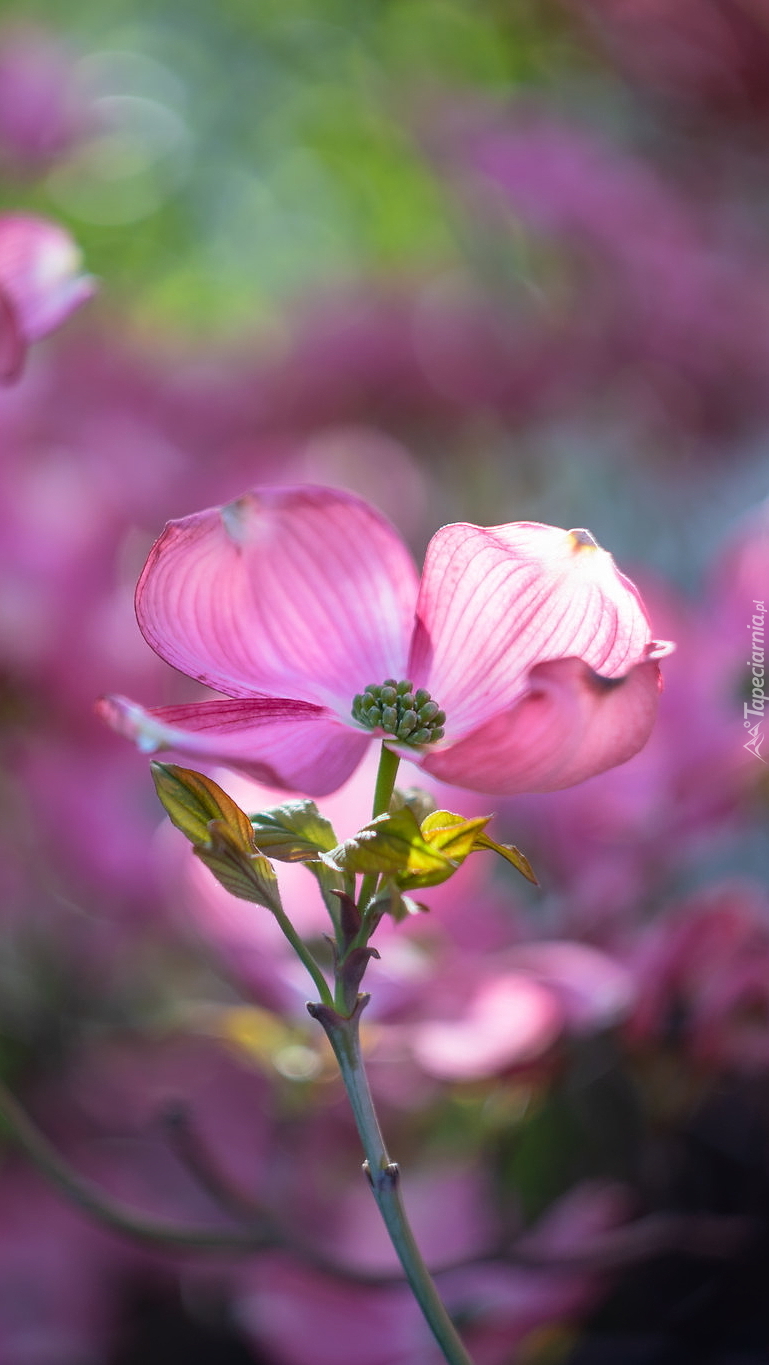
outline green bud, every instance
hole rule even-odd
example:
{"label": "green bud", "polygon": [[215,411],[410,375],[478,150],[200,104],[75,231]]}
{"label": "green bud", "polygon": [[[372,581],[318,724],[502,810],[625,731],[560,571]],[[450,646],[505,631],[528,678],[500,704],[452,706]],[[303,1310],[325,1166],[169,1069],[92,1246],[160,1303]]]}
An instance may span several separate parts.
{"label": "green bud", "polygon": [[355,695],[351,708],[353,719],[366,728],[372,730],[379,729],[403,743],[412,746],[427,744],[442,737],[445,714],[424,687],[414,692],[412,681],[405,679],[397,682],[387,678],[382,685],[368,684],[363,692]]}

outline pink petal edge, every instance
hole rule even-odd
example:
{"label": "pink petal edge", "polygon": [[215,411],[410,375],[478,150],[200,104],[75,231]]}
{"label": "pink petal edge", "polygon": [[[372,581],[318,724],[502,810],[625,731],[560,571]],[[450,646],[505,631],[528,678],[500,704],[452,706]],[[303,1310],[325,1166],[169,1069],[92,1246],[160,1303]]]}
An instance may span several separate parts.
{"label": "pink petal edge", "polygon": [[603,679],[579,659],[571,658],[540,664],[530,671],[526,693],[516,705],[502,712],[452,746],[423,754],[422,767],[440,780],[480,792],[499,795],[544,792],[571,786],[631,758],[646,743],[654,723],[661,683],[657,661],[659,646],[651,646],[651,656],[631,669],[623,679]]}
{"label": "pink petal edge", "polygon": [[170,750],[210,763],[219,763],[242,772],[263,784],[315,797],[328,795],[342,785],[357,767],[369,741],[367,736],[343,725],[324,709],[301,702],[279,699],[221,700],[149,709],[120,696],[108,696],[96,702],[96,712],[113,730],[136,743],[141,752],[149,754]]}

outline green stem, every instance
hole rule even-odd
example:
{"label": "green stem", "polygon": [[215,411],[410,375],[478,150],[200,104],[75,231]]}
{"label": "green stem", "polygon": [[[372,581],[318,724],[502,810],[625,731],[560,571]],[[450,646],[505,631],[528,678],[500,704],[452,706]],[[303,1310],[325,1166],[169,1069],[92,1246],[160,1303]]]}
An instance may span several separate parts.
{"label": "green stem", "polygon": [[311,1014],[323,1025],[336,1056],[366,1157],[365,1170],[382,1217],[411,1288],[429,1326],[449,1365],[472,1365],[471,1359],[464,1347],[439,1296],[435,1285],[423,1260],[407,1218],[401,1195],[399,1167],[389,1157],[376,1113],[361,1053],[359,1037],[359,1014],[369,997],[363,996],[351,1018],[344,1018],[317,1005],[308,1006]]}
{"label": "green stem", "polygon": [[330,988],[318,964],[296,931],[282,908],[277,909],[273,907],[272,911],[284,935],[292,946],[314,981],[323,1002],[329,1006],[333,1007],[334,1001]]}
{"label": "green stem", "polygon": [[400,761],[399,755],[390,749],[383,742],[375,787],[372,819],[388,811],[394,788]]}
{"label": "green stem", "polygon": [[[383,743],[381,752],[374,794],[372,819],[388,811],[393,793],[400,761],[400,757]],[[363,913],[369,901],[375,892],[379,874],[369,873],[363,877],[358,905]]]}

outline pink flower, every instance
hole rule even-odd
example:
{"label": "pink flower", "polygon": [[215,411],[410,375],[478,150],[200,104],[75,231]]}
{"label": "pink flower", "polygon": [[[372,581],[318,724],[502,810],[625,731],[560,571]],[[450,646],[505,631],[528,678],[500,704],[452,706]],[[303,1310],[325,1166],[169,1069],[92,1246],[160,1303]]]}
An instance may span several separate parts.
{"label": "pink flower", "polygon": [[358,497],[336,490],[310,486],[253,490],[232,504],[170,522],[152,550],[136,591],[137,616],[146,640],[172,666],[224,693],[227,698],[148,710],[122,697],[106,698],[98,704],[102,717],[148,752],[171,749],[239,769],[271,785],[315,795],[328,794],[347,780],[375,736],[443,781],[481,791],[505,794],[565,787],[628,758],[645,743],[654,721],[659,688],[658,659],[669,647],[654,643],[639,593],[589,535],[526,522],[488,528],[459,523],[440,528],[428,546],[421,584],[410,554],[388,522]]}
{"label": "pink flower", "polygon": [[10,381],[17,378],[22,369],[28,344],[56,328],[78,306],[93,294],[95,286],[93,279],[79,273],[80,253],[70,234],[56,224],[30,215],[0,214],[0,381]]}
{"label": "pink flower", "polygon": [[522,943],[507,951],[491,953],[475,964],[465,951],[457,956],[458,972],[451,978],[451,959],[440,962],[433,989],[421,996],[429,1002],[430,1015],[409,1025],[408,1045],[424,1073],[443,1081],[476,1080],[540,1062],[564,1035],[586,1036],[612,1026],[628,1012],[634,999],[630,970],[593,946],[562,940]]}

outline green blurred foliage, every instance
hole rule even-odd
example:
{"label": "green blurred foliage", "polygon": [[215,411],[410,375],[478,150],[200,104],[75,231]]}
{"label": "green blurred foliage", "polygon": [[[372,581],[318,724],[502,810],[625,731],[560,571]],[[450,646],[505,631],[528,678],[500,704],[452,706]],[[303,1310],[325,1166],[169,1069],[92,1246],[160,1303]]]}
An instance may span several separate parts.
{"label": "green blurred foliage", "polygon": [[85,86],[119,122],[118,136],[97,137],[23,185],[7,180],[0,192],[4,206],[21,206],[54,216],[69,225],[84,248],[90,269],[105,280],[107,296],[131,308],[139,326],[222,337],[276,318],[287,301],[375,272],[411,273],[456,263],[465,248],[450,195],[432,169],[420,141],[430,110],[473,93],[500,100],[527,86],[550,85],[576,56],[563,21],[548,3],[455,0],[228,0],[221,4],[159,0],[151,6],[132,0],[72,0],[64,12],[56,0],[34,0],[0,11],[2,31],[32,24],[70,46],[80,89]]}

